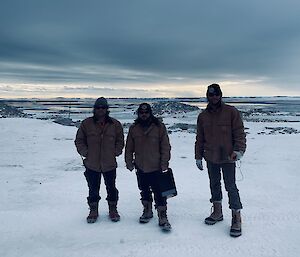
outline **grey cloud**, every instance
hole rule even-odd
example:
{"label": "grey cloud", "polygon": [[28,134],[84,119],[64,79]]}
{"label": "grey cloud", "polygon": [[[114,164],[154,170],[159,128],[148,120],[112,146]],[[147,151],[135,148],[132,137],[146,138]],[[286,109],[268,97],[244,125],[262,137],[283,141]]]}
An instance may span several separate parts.
{"label": "grey cloud", "polygon": [[[239,1],[196,1],[162,0],[145,1],[141,0],[127,1],[81,1],[77,0],[43,1],[12,1],[4,0],[0,12],[0,62],[4,68],[1,73],[2,79],[14,78],[19,80],[75,82],[73,81],[125,83],[129,81],[136,82],[160,82],[170,81],[172,77],[182,77],[187,80],[218,78],[225,78],[228,73],[245,78],[266,77],[269,84],[281,84],[285,80],[290,87],[297,87],[300,53],[299,49],[300,39],[299,23],[300,2],[291,0],[284,1],[274,0],[261,1],[255,0],[247,2]],[[5,63],[13,63],[20,64],[18,69],[5,68]],[[126,76],[121,70],[129,70],[138,75]],[[99,72],[92,74],[85,71],[89,68]],[[32,65],[41,66],[41,69],[28,68]],[[104,70],[110,70],[109,74],[105,74]]]}

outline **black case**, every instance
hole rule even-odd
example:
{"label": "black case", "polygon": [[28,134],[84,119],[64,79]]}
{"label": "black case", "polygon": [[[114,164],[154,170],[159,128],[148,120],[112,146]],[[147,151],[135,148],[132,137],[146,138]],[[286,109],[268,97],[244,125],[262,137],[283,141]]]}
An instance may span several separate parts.
{"label": "black case", "polygon": [[171,198],[177,195],[177,191],[175,182],[172,170],[170,167],[167,171],[168,172],[161,172],[159,182],[158,180],[160,190],[163,197]]}

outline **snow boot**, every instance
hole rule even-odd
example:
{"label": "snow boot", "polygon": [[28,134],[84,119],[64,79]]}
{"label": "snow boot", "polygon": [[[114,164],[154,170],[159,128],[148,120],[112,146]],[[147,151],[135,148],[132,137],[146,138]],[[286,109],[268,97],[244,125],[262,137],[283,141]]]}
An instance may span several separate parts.
{"label": "snow boot", "polygon": [[98,212],[98,202],[91,202],[93,203],[89,203],[90,212],[86,219],[87,221],[87,223],[94,223],[96,222],[99,215]]}
{"label": "snow boot", "polygon": [[213,225],[218,222],[223,220],[222,207],[222,206],[221,202],[213,202],[213,205],[211,209],[211,215],[205,219],[205,224],[209,225]]}
{"label": "snow boot", "polygon": [[120,215],[118,214],[117,207],[117,202],[108,202],[109,210],[109,218],[112,220],[110,221],[117,222],[120,220]]}
{"label": "snow boot", "polygon": [[152,201],[143,201],[145,200],[142,201],[143,207],[144,207],[142,216],[139,218],[139,222],[142,223],[148,223],[153,216],[152,205]]}
{"label": "snow boot", "polygon": [[167,218],[167,206],[157,206],[157,209],[159,221],[159,225],[163,231],[169,231],[171,230],[171,226]]}
{"label": "snow boot", "polygon": [[238,237],[241,236],[242,232],[241,227],[241,214],[240,210],[232,210],[232,222],[230,230],[230,236],[234,237]]}

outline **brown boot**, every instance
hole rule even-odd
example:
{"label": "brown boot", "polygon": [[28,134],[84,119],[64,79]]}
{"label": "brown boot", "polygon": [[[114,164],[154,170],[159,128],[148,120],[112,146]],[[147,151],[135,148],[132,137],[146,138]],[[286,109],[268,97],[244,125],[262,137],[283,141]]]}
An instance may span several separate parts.
{"label": "brown boot", "polygon": [[98,212],[98,202],[92,202],[94,203],[89,203],[90,212],[86,219],[87,219],[87,223],[94,223],[96,222],[99,215]]}
{"label": "brown boot", "polygon": [[223,220],[222,207],[222,206],[221,202],[213,202],[212,211],[210,216],[205,219],[205,224],[209,225],[213,225],[218,222]]}
{"label": "brown boot", "polygon": [[159,225],[162,229],[162,230],[166,231],[170,231],[171,230],[171,226],[167,218],[167,206],[157,206],[157,209],[159,221]]}
{"label": "brown boot", "polygon": [[142,223],[148,223],[153,216],[152,205],[152,201],[143,201],[145,200],[142,201],[143,207],[144,207],[142,216],[139,218],[139,222]]}
{"label": "brown boot", "polygon": [[241,214],[240,210],[232,210],[232,222],[230,232],[230,236],[234,237],[238,237],[241,236],[242,232],[241,227]]}
{"label": "brown boot", "polygon": [[117,207],[117,202],[108,202],[109,210],[109,219],[110,217],[111,221],[116,222],[120,220],[120,215],[118,214]]}

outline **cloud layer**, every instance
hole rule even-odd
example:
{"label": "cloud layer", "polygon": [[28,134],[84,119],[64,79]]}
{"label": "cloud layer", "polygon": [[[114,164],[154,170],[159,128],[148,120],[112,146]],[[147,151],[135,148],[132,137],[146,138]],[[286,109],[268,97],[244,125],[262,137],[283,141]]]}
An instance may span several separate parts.
{"label": "cloud layer", "polygon": [[282,1],[276,0],[259,1],[255,0],[246,2],[238,1],[162,0],[101,1],[57,0],[49,1],[27,0],[5,0],[1,2],[0,19],[0,83],[63,84],[99,85],[106,87],[134,84],[150,85],[171,85],[175,88],[187,85],[218,81],[231,81],[235,82],[249,80],[260,81],[256,85],[277,87],[292,92],[299,90],[300,42],[300,2],[291,0]]}

